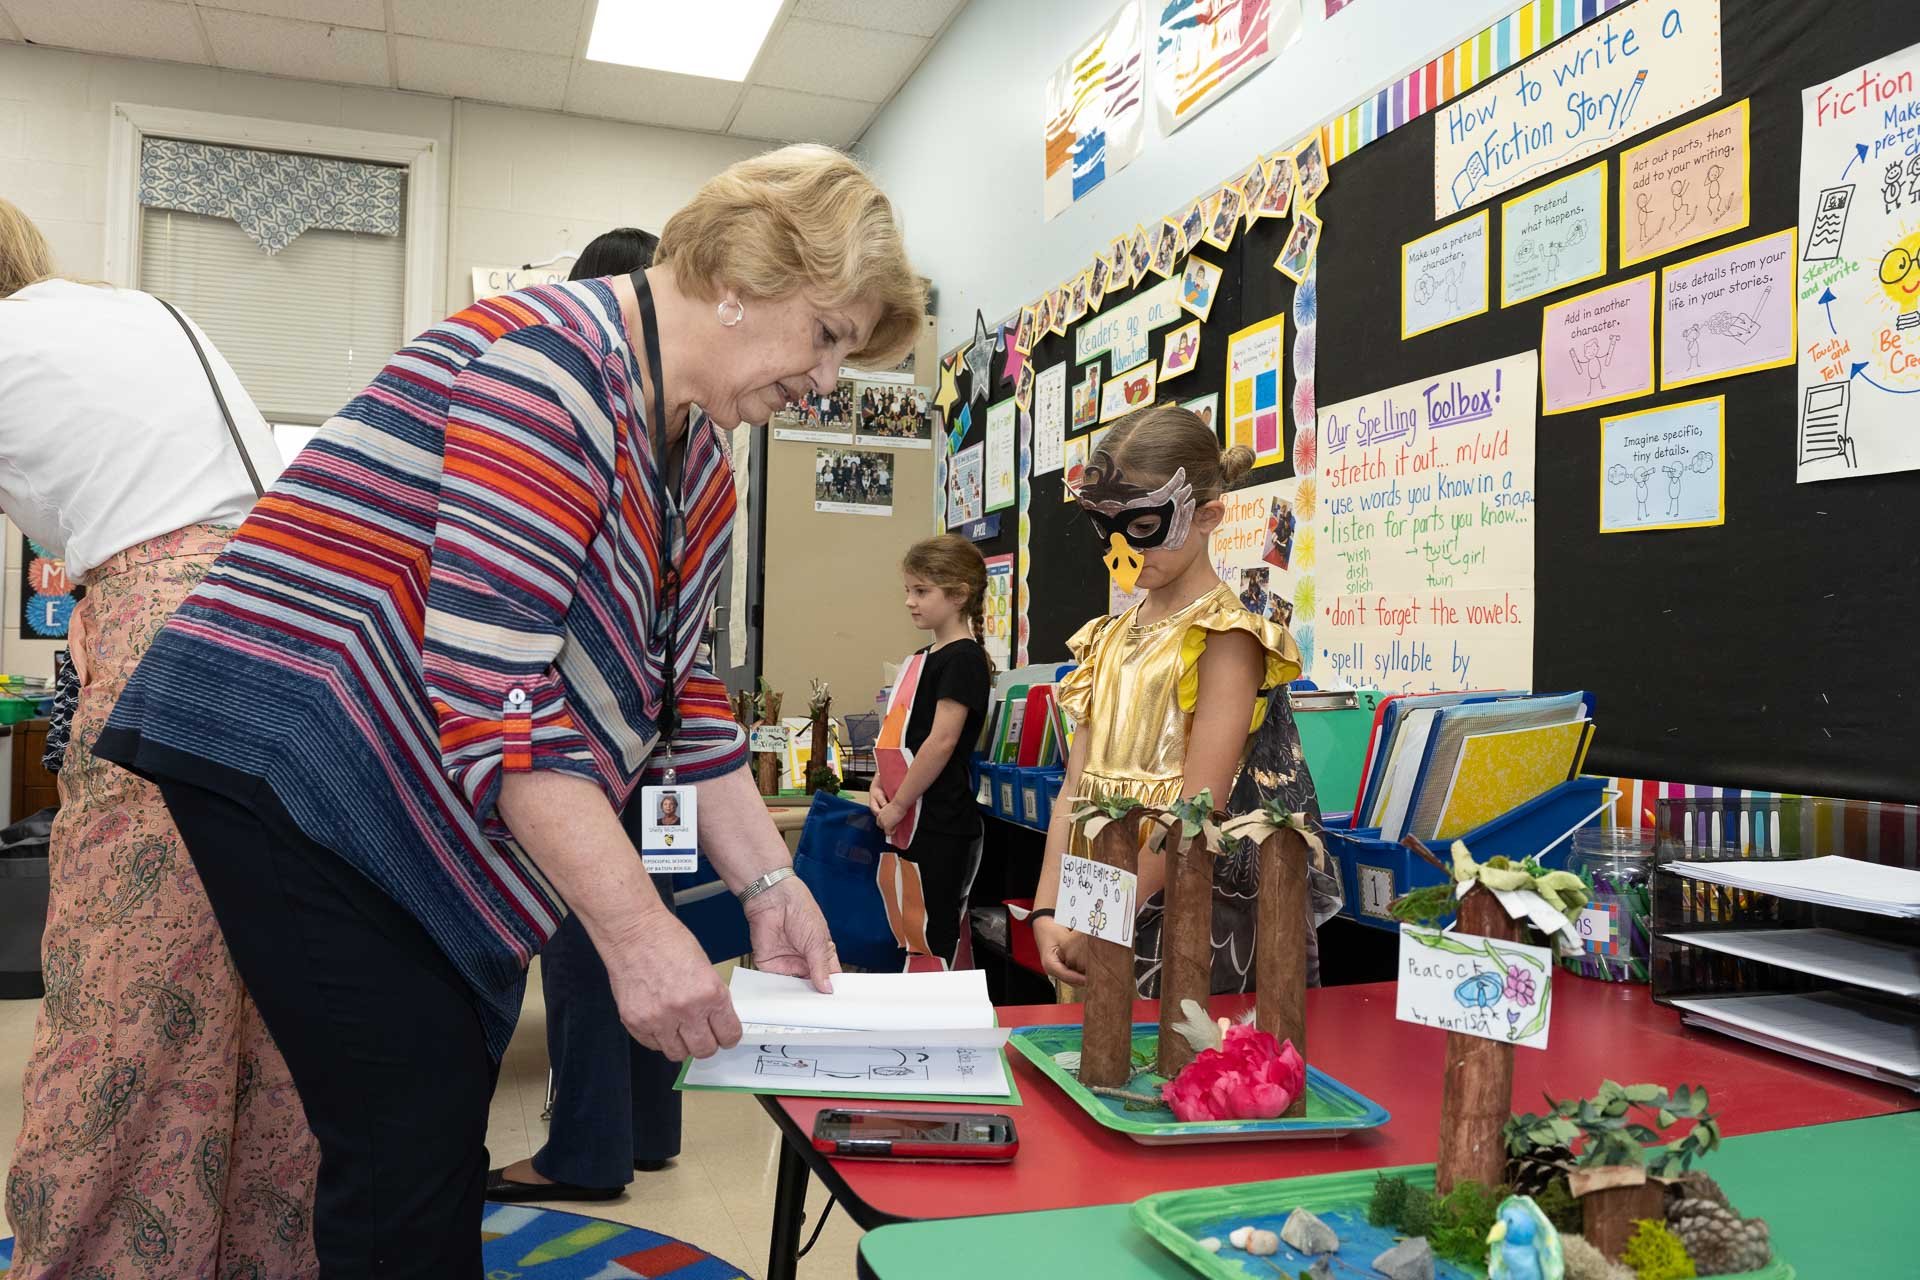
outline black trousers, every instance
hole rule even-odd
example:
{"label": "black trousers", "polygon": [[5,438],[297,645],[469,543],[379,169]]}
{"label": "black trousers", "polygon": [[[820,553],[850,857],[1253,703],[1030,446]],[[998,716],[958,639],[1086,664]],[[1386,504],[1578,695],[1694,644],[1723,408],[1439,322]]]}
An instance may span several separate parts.
{"label": "black trousers", "polygon": [[196,787],[162,782],[161,792],[192,856],[239,973],[286,1060],[322,1152],[313,1222],[323,1280],[474,1280],[482,1274],[480,1231],[488,1160],[484,1141],[497,1070],[466,984],[417,922],[340,857],[302,837],[264,785],[248,805]]}
{"label": "black trousers", "polygon": [[[620,1019],[605,965],[577,916],[568,916],[541,952],[541,978],[546,1008],[547,1044],[553,1075],[553,1106],[546,1144],[533,1156],[533,1168],[549,1179],[588,1187],[623,1187],[633,1181],[635,1160],[664,1161],[680,1154],[682,1126],[681,1095],[674,1090],[681,1064],[635,1042]],[[654,877],[664,901],[672,903],[673,890],[667,877]]]}

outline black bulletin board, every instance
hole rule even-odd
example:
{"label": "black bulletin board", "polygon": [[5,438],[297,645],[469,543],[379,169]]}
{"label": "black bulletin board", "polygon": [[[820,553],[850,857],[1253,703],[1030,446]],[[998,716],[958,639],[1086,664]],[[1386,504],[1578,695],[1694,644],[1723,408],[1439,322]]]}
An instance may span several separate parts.
{"label": "black bulletin board", "polygon": [[[1920,802],[1920,682],[1911,653],[1920,638],[1920,472],[1802,485],[1795,483],[1796,370],[1789,366],[1538,420],[1535,678],[1537,688],[1594,690],[1599,731],[1587,762],[1589,772],[1727,786]],[[1853,0],[1825,6],[1795,0],[1721,0],[1723,96],[1626,142],[1629,147],[1743,98],[1751,99],[1751,219],[1749,227],[1507,309],[1498,307],[1499,203],[1564,175],[1563,171],[1493,198],[1489,313],[1404,341],[1399,338],[1399,246],[1432,230],[1433,115],[1417,119],[1338,162],[1318,206],[1326,225],[1317,268],[1316,402],[1324,405],[1538,346],[1542,304],[1796,224],[1799,199],[1800,89],[1920,41],[1920,4],[1912,0]],[[1726,523],[1721,527],[1601,537],[1598,532],[1599,417],[1723,392],[1727,398]],[[1061,496],[1058,474],[1033,481],[1028,606],[1033,658],[1064,657],[1066,636],[1106,608],[1106,577],[1092,533]],[[1228,333],[1292,307],[1294,285],[1272,268],[1289,223],[1270,219],[1237,236],[1232,250],[1196,249],[1225,269],[1197,367],[1162,389],[1161,399],[1185,400],[1221,390]],[[1032,356],[1039,369],[1072,357],[1071,334],[1042,342]],[[1257,471],[1248,484],[1289,475],[1286,461]],[[1618,150],[1610,151],[1610,198],[1618,200]],[[987,554],[1015,549],[1010,518],[1000,540]],[[1298,378],[1289,358],[1284,392],[1290,405]],[[1082,367],[1068,368],[1069,401]],[[1286,139],[1249,139],[1271,150]]]}

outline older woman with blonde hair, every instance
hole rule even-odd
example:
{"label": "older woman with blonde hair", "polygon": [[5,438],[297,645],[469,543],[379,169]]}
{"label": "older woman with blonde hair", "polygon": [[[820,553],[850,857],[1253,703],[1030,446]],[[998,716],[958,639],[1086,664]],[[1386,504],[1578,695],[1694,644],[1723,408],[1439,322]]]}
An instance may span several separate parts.
{"label": "older woman with blonde hair", "polygon": [[49,910],[42,946],[46,990],[22,1087],[24,1116],[6,1178],[6,1213],[17,1238],[10,1280],[260,1275],[310,1278],[317,1269],[308,1223],[319,1156],[281,1056],[233,967],[207,897],[158,789],[88,750],[154,633],[205,574],[255,500],[254,473],[271,478],[279,459],[268,428],[225,360],[191,322],[144,293],[59,279],[42,235],[16,207],[0,200],[0,508],[87,590],[69,620],[66,642],[81,686],[59,778],[61,805],[51,832]]}
{"label": "older woman with blonde hair", "polygon": [[735,503],[726,432],[834,385],[842,362],[895,361],[922,325],[924,299],[888,200],[852,160],[825,148],[789,147],[731,166],[664,226],[653,267],[628,276],[540,287],[476,303],[418,337],[300,454],[158,638],[122,696],[98,752],[158,781],[199,869],[240,971],[282,1046],[323,1153],[314,1234],[326,1277],[478,1275],[488,1100],[519,1010],[526,964],[570,907],[604,959],[622,1020],[639,1042],[679,1058],[737,1044],[741,1031],[725,988],[692,935],[663,907],[617,815],[635,788],[672,781],[694,804],[699,846],[744,904],[759,967],[829,985],[838,966],[827,930],[745,768],[746,744],[700,643],[727,551]]}

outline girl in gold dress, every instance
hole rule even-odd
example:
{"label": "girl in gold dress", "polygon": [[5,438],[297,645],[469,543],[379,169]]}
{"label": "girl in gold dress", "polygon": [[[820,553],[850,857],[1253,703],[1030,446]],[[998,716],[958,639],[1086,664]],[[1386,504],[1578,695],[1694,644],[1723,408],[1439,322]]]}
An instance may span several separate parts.
{"label": "girl in gold dress", "polygon": [[[1284,686],[1302,671],[1298,650],[1286,628],[1248,611],[1215,571],[1207,553],[1211,534],[1225,516],[1221,496],[1249,471],[1254,454],[1242,445],[1222,452],[1212,431],[1187,409],[1161,404],[1134,413],[1115,426],[1085,468],[1075,494],[1107,549],[1106,564],[1123,590],[1146,589],[1145,600],[1117,617],[1096,617],[1068,642],[1079,667],[1056,688],[1063,709],[1076,724],[1061,796],[1095,799],[1129,796],[1152,808],[1207,791],[1224,808],[1245,760],[1250,737],[1270,713],[1290,718]],[[1062,927],[1053,915],[1063,855],[1089,856],[1086,839],[1070,820],[1074,804],[1062,802],[1054,810],[1032,923],[1047,973],[1071,985],[1085,984],[1087,937]],[[1214,991],[1244,991],[1252,986],[1252,886],[1235,869],[1237,859],[1220,858],[1216,875]],[[1156,848],[1140,854],[1135,938],[1137,984],[1143,997],[1158,996],[1164,856]],[[1312,796],[1302,762],[1298,774],[1305,795]]]}

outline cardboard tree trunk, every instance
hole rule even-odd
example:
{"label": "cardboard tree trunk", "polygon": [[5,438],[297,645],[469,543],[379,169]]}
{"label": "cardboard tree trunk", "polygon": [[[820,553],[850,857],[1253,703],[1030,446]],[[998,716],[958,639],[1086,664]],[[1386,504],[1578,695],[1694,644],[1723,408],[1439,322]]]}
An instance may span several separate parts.
{"label": "cardboard tree trunk", "polygon": [[757,786],[762,796],[774,796],[779,793],[784,758],[778,753],[760,752],[753,755]]}
{"label": "cardboard tree trunk", "polygon": [[1569,1176],[1570,1189],[1581,1203],[1583,1217],[1582,1232],[1587,1241],[1611,1260],[1620,1261],[1640,1219],[1664,1220],[1665,1186],[1647,1175],[1646,1169],[1634,1166],[1602,1166],[1572,1171]]}
{"label": "cardboard tree trunk", "polygon": [[[1462,1181],[1475,1181],[1490,1190],[1504,1184],[1508,1152],[1501,1132],[1512,1111],[1513,1045],[1450,1031],[1446,1037],[1445,1070],[1436,1187],[1444,1195]],[[1507,942],[1526,942],[1526,925],[1511,918],[1492,893],[1476,883],[1458,903],[1458,931]]]}
{"label": "cardboard tree trunk", "polygon": [[[779,794],[781,776],[784,766],[784,753],[762,752],[754,755],[757,784],[762,795],[770,796]],[[778,728],[781,724],[780,714],[783,698],[780,693],[769,690],[764,694],[761,726]]]}
{"label": "cardboard tree trunk", "polygon": [[1162,922],[1160,1008],[1157,1073],[1171,1079],[1196,1055],[1192,1045],[1173,1027],[1181,1018],[1182,1001],[1192,1000],[1205,1009],[1211,993],[1214,854],[1203,834],[1185,841],[1176,827],[1167,840],[1164,918]]}
{"label": "cardboard tree trunk", "polygon": [[803,780],[805,793],[811,795],[818,789],[813,779],[821,771],[829,767],[828,741],[831,723],[830,715],[831,697],[823,700],[819,707],[813,711],[809,761],[807,767],[807,777]]}
{"label": "cardboard tree trunk", "polygon": [[[1285,827],[1264,839],[1259,850],[1259,885],[1256,914],[1256,987],[1255,1026],[1281,1042],[1291,1042],[1304,1062],[1307,1052],[1305,1006],[1307,955],[1306,943],[1309,847],[1301,832]],[[1304,1089],[1283,1114],[1289,1117],[1305,1116],[1307,1098]]]}
{"label": "cardboard tree trunk", "polygon": [[[1086,1086],[1124,1088],[1132,1077],[1132,1014],[1136,990],[1133,947],[1089,936],[1080,1079]],[[1129,873],[1137,873],[1141,816],[1131,813],[1106,825],[1092,841],[1092,859]]]}

